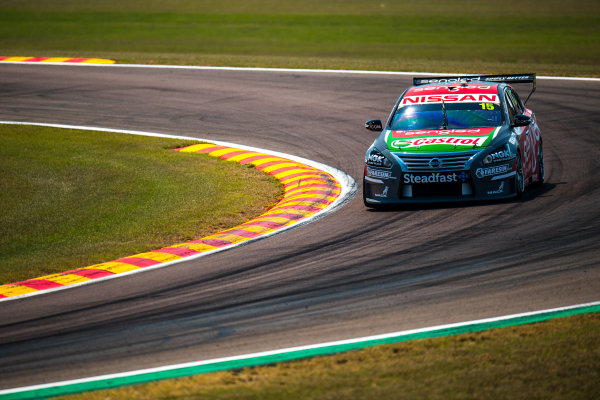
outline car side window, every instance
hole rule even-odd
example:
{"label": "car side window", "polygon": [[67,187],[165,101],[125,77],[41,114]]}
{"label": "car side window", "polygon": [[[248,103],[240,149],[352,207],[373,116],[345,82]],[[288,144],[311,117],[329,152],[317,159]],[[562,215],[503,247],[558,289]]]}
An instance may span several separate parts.
{"label": "car side window", "polygon": [[509,88],[507,90],[507,94],[517,114],[522,114],[526,111],[517,93],[513,90]]}
{"label": "car side window", "polygon": [[518,112],[514,103],[513,100],[509,94],[509,93],[508,89],[505,93],[505,100],[507,107],[507,109],[511,123],[514,121],[514,116],[519,113]]}

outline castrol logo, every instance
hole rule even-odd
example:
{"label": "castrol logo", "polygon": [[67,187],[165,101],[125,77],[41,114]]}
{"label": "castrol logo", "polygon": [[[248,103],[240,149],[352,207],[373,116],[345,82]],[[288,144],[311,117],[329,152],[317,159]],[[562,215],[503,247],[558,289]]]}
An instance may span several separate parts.
{"label": "castrol logo", "polygon": [[391,148],[401,149],[431,145],[441,145],[443,144],[455,146],[469,146],[471,147],[482,146],[485,141],[488,137],[487,136],[473,137],[451,137],[414,138],[410,138],[393,140],[390,144]]}

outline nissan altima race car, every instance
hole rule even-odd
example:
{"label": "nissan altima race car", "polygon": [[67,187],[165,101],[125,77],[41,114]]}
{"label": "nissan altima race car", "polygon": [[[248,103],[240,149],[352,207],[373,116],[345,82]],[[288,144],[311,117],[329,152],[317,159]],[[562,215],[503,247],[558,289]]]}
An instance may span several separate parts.
{"label": "nissan altima race car", "polygon": [[392,204],[500,199],[520,196],[528,186],[543,183],[545,174],[541,133],[533,112],[526,107],[510,84],[531,83],[532,88],[525,102],[529,99],[535,90],[536,74],[520,75],[493,75],[413,78],[413,85],[401,95],[384,125],[380,119],[369,120],[364,124],[368,130],[381,132],[367,151],[365,157],[363,196],[365,206],[374,207]]}

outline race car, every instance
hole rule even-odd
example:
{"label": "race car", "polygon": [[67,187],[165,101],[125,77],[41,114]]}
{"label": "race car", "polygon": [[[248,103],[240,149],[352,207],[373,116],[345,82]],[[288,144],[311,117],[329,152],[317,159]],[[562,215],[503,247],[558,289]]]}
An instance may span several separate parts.
{"label": "race car", "polygon": [[[396,204],[500,199],[520,197],[528,186],[543,184],[545,173],[541,134],[534,113],[524,105],[535,91],[536,74],[516,75],[487,75],[414,78],[413,85],[400,96],[384,126],[380,118],[366,121],[365,126],[370,131],[381,132],[366,152],[363,185],[363,201],[368,208]],[[531,83],[532,88],[524,104],[511,84]]]}

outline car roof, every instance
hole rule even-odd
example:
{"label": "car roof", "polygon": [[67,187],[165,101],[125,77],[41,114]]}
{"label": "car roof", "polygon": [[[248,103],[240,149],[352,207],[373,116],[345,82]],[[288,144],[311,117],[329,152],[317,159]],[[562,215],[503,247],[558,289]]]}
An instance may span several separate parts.
{"label": "car roof", "polygon": [[448,84],[434,84],[415,86],[408,89],[405,95],[417,95],[428,94],[437,95],[453,93],[494,93],[494,94],[498,93],[498,83],[484,82],[478,82],[476,83]]}

